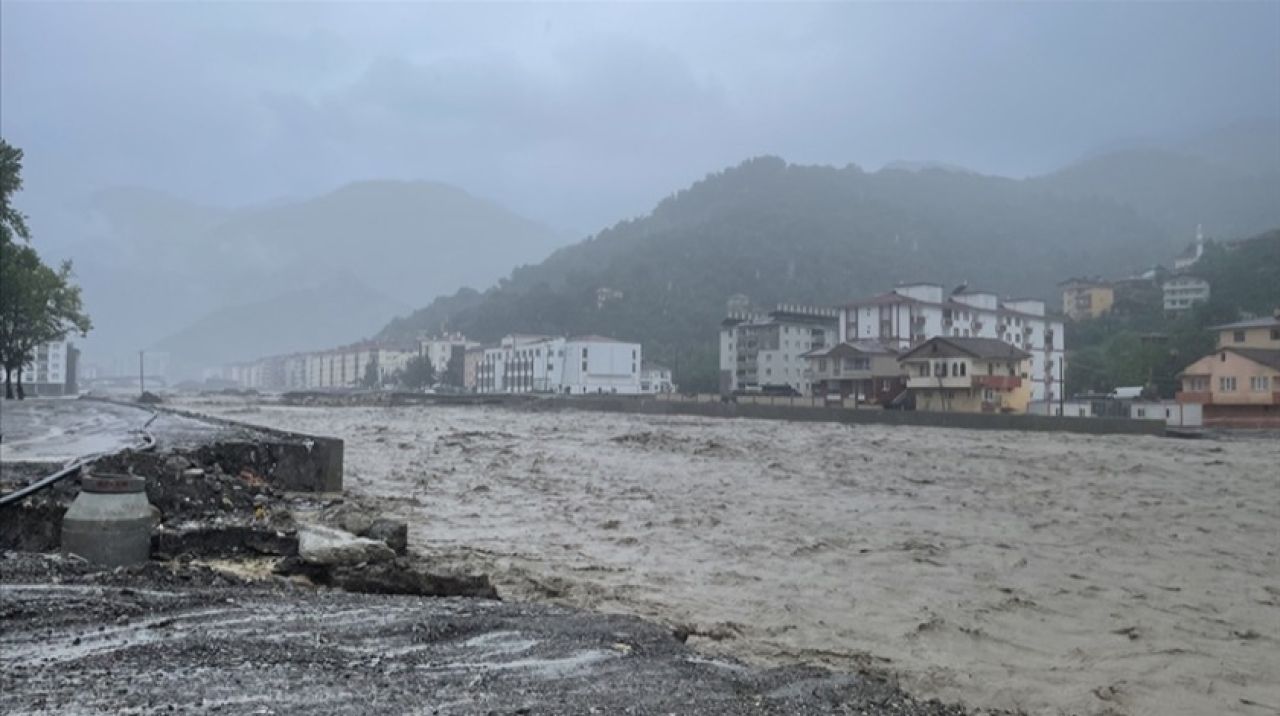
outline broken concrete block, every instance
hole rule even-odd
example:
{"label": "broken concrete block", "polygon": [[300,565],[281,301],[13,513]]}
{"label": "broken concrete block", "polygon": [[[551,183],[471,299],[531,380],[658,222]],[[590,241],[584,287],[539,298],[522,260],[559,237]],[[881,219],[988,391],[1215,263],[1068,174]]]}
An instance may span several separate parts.
{"label": "broken concrete block", "polygon": [[405,555],[407,551],[407,523],[385,518],[377,518],[372,524],[361,536],[381,540],[394,550],[397,555]]}
{"label": "broken concrete block", "polygon": [[306,562],[319,565],[343,565],[385,561],[395,558],[395,552],[385,543],[379,540],[358,537],[345,531],[319,525],[305,525],[298,528],[298,554]]}

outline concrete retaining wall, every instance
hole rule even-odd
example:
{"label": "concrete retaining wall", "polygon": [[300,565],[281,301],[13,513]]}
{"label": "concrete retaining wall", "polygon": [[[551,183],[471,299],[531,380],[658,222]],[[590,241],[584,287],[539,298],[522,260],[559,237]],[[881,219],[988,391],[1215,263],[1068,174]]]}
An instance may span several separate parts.
{"label": "concrete retaining wall", "polygon": [[707,417],[764,419],[957,428],[999,430],[1057,431],[1093,434],[1164,435],[1166,426],[1161,422],[1144,420],[1042,416],[1019,414],[983,414],[885,410],[876,408],[820,407],[780,403],[770,404],[761,402],[743,403],[729,403],[690,399],[685,400],[616,397],[553,399],[538,401],[536,408],[592,410],[664,415],[693,415]]}

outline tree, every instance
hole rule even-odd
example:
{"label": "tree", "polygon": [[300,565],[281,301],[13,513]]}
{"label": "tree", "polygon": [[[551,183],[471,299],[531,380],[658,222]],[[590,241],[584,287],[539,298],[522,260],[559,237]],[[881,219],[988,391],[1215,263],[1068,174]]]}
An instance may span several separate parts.
{"label": "tree", "polygon": [[431,362],[427,357],[419,355],[412,358],[408,361],[400,377],[400,381],[403,386],[410,389],[422,389],[430,386],[434,380],[434,369]]}
{"label": "tree", "polygon": [[72,264],[64,261],[57,270],[45,265],[31,246],[16,242],[17,237],[29,242],[30,237],[24,216],[11,206],[12,195],[21,189],[21,151],[0,140],[0,362],[5,374],[5,398],[14,398],[12,379],[17,376],[17,398],[24,398],[21,368],[32,360],[39,345],[64,338],[73,331],[83,335],[91,329],[91,322],[83,311],[80,290],[72,281]]}
{"label": "tree", "polygon": [[441,381],[451,386],[459,388],[464,386],[465,379],[464,375],[465,371],[465,349],[460,346],[454,346],[449,358],[444,376],[441,377]]}
{"label": "tree", "polygon": [[26,240],[30,238],[24,215],[12,207],[11,199],[22,187],[21,171],[23,155],[22,150],[12,146],[0,137],[0,247],[9,244],[17,237]]}
{"label": "tree", "polygon": [[374,353],[372,359],[366,363],[365,373],[361,382],[362,387],[371,389],[379,387],[381,380],[378,361],[376,352]]}

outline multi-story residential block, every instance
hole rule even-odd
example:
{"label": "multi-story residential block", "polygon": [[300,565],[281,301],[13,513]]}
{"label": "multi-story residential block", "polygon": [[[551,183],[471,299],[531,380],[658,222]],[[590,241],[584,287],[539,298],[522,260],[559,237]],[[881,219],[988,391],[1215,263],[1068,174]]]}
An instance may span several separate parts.
{"label": "multi-story residential block", "polygon": [[596,335],[580,336],[567,338],[537,335],[512,334],[495,345],[485,348],[476,368],[476,392],[487,393],[637,394],[640,390],[641,345]]}
{"label": "multi-story residential block", "polygon": [[1110,311],[1115,300],[1114,289],[1111,284],[1098,278],[1072,278],[1059,284],[1062,290],[1063,313],[1073,320],[1083,320],[1098,317]]}
{"label": "multi-story residential block", "polygon": [[840,341],[875,340],[901,351],[909,350],[934,337],[987,338],[1002,341],[1028,353],[1030,400],[1055,402],[1062,396],[1065,372],[1065,341],[1063,321],[1046,315],[1045,302],[1035,299],[1000,299],[995,293],[957,289],[947,296],[938,284],[920,283],[902,285],[887,293],[846,305],[840,312]]}
{"label": "multi-story residential block", "polygon": [[[431,362],[437,381],[462,387],[465,383],[465,368],[463,364],[467,350],[479,345],[475,342],[467,340],[464,335],[457,333],[449,333],[444,335],[421,339],[419,343],[419,355]],[[450,375],[451,366],[457,375]]]}
{"label": "multi-story residential block", "polygon": [[1163,299],[1163,305],[1166,312],[1174,313],[1188,310],[1197,303],[1203,303],[1209,301],[1211,288],[1208,281],[1194,276],[1186,275],[1179,275],[1168,278],[1162,285]]}
{"label": "multi-story residential block", "polygon": [[806,374],[807,366],[804,355],[812,350],[833,346],[837,343],[839,309],[794,305],[780,305],[768,313],[731,313],[721,322],[720,339],[720,390],[723,395],[742,390],[791,390],[804,395],[811,395],[811,383]]}
{"label": "multi-story residential block", "polygon": [[265,357],[254,361],[225,366],[218,377],[234,381],[242,387],[263,390],[285,390],[355,388],[363,386],[370,364],[375,365],[380,385],[392,382],[397,374],[407,366],[408,360],[417,354],[417,350],[380,344],[373,342],[363,342],[325,351]]}
{"label": "multi-story residential block", "polygon": [[37,346],[33,359],[22,367],[22,380],[24,392],[28,395],[39,396],[56,396],[73,395],[78,392],[77,377],[79,357],[79,350],[67,341],[54,341]]}
{"label": "multi-story residential block", "polygon": [[915,407],[919,410],[955,412],[1027,412],[1031,396],[1027,378],[1031,354],[1013,345],[992,338],[934,337],[903,353],[899,359],[907,376],[907,388],[915,399]]}
{"label": "multi-story residential block", "polygon": [[641,366],[640,389],[642,393],[654,394],[663,393],[672,393],[676,391],[676,387],[673,381],[672,369],[659,364],[646,362]]}
{"label": "multi-story residential block", "polygon": [[1221,348],[1228,347],[1256,348],[1274,350],[1280,350],[1280,308],[1276,308],[1271,317],[1252,319],[1210,327],[1210,329],[1218,333],[1217,345]]}
{"label": "multi-story residential block", "polygon": [[479,369],[481,364],[484,359],[486,347],[481,345],[476,345],[467,349],[464,355],[463,381],[462,386],[465,390],[476,392]]}
{"label": "multi-story residential block", "polygon": [[875,340],[860,340],[838,344],[833,347],[824,347],[803,354],[808,366],[807,373],[813,395],[830,397],[837,396],[842,400],[853,400],[858,403],[887,404],[902,393],[906,384],[898,358],[898,352]]}

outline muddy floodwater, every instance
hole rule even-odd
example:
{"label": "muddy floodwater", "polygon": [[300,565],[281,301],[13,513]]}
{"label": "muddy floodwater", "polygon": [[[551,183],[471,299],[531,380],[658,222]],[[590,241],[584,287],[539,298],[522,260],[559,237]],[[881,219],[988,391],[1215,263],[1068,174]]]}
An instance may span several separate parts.
{"label": "muddy floodwater", "polygon": [[308,408],[202,401],[192,409],[258,424],[344,438],[347,489],[382,499],[387,509],[408,519],[415,548],[491,574],[502,595],[639,615],[688,631],[697,648],[764,664],[811,662],[847,669],[870,667],[897,672],[905,688],[920,696],[1044,714],[1273,714],[1280,710],[1280,441],[1273,435],[1202,441],[625,415],[588,412],[526,412],[493,407]]}

